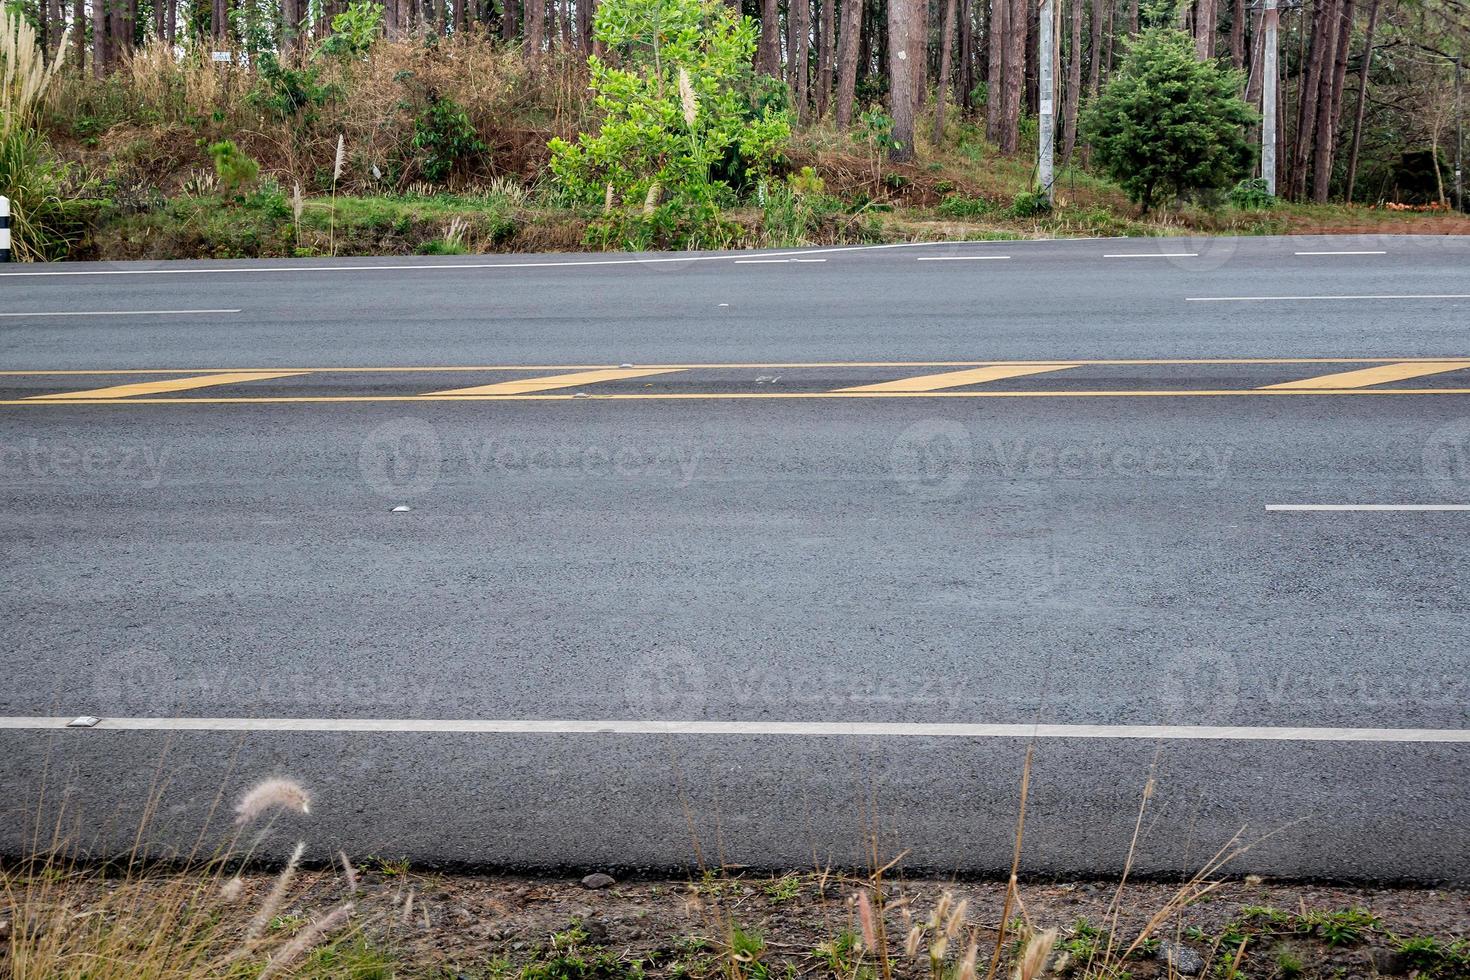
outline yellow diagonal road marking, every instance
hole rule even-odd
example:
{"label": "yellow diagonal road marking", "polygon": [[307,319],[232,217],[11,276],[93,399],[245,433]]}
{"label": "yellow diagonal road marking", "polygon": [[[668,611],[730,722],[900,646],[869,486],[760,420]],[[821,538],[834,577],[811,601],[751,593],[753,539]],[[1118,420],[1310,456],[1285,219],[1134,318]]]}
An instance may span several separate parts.
{"label": "yellow diagonal road marking", "polygon": [[478,386],[426,393],[430,396],[520,395],[540,391],[594,384],[600,382],[628,379],[674,373],[679,373],[679,369],[662,368],[658,369],[603,369],[501,382]]}
{"label": "yellow diagonal road marking", "polygon": [[1393,363],[1357,370],[1314,377],[1264,386],[1263,389],[1351,389],[1470,368],[1470,361],[1428,361]]}
{"label": "yellow diagonal road marking", "polygon": [[919,376],[910,378],[840,389],[844,392],[918,392],[938,390],[1016,377],[1020,377],[1061,370],[1076,366],[1072,364],[997,364],[978,368]]}
{"label": "yellow diagonal road marking", "polygon": [[308,372],[234,372],[136,383],[89,390],[33,396],[33,400],[108,400],[210,387],[214,386],[297,376]]}

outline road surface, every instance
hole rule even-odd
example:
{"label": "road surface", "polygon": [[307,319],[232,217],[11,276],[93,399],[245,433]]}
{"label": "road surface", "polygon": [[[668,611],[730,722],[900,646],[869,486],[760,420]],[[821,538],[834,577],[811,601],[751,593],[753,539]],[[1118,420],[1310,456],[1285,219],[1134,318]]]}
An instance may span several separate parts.
{"label": "road surface", "polygon": [[729,254],[17,266],[0,272],[0,639],[6,682],[0,690],[0,850],[22,852],[38,819],[92,849],[127,847],[149,795],[162,800],[147,835],[165,849],[191,842],[212,801],[270,774],[301,779],[316,800],[297,832],[317,851],[403,856],[420,865],[665,869],[719,861],[766,866],[861,863],[874,845],[930,872],[994,873],[1009,867],[1023,761],[1032,747],[1023,872],[1108,873],[1121,869],[1145,786],[1154,781],[1135,867],[1159,874],[1193,870],[1239,830],[1256,843],[1230,867],[1242,873],[1470,883],[1470,239],[1357,237],[1010,242]]}

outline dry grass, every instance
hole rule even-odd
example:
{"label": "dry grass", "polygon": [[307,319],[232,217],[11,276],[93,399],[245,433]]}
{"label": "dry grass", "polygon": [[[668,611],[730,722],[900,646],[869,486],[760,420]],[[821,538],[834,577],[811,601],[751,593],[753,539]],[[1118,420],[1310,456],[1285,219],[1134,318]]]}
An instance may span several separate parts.
{"label": "dry grass", "polygon": [[[191,851],[161,863],[149,858],[142,829],[131,853],[103,865],[79,862],[59,837],[17,866],[0,869],[0,897],[9,934],[0,949],[0,973],[18,980],[122,980],[139,977],[179,980],[238,973],[266,976],[282,973],[317,947],[343,941],[361,926],[352,922],[354,878],[317,875],[304,891],[294,883],[306,844],[299,844],[260,902],[245,902],[247,890],[237,872],[271,836],[281,814],[306,812],[307,793],[293,781],[274,779],[254,787],[238,801],[236,829],[217,852],[202,854],[203,833]],[[297,905],[306,900],[320,907],[307,921],[292,929],[278,928],[278,918],[289,894]],[[144,814],[154,813],[158,801],[152,800]]]}

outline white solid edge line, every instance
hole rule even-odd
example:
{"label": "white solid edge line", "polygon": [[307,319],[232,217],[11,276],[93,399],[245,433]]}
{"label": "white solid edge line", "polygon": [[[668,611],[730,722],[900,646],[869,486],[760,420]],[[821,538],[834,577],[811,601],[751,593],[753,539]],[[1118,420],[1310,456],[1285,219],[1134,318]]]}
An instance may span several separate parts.
{"label": "white solid edge line", "polygon": [[1103,258],[1163,258],[1186,257],[1198,257],[1198,253],[1119,253],[1117,254],[1105,254]]}
{"label": "white solid edge line", "polygon": [[1186,297],[1185,302],[1299,301],[1310,300],[1334,301],[1375,300],[1446,299],[1470,299],[1470,294],[1360,294],[1358,295],[1301,295],[1255,296],[1199,297]]}
{"label": "white solid edge line", "polygon": [[[719,736],[1036,738],[1369,742],[1394,743],[1442,742],[1470,743],[1470,729],[1327,728],[1250,726],[1123,725],[816,722],[650,720],[473,720],[335,718],[103,718],[96,726],[78,731],[354,732],[387,733],[708,735]],[[66,729],[71,717],[0,717],[0,729]]]}
{"label": "white solid edge line", "polygon": [[241,313],[242,309],[198,309],[194,310],[151,310],[129,311],[71,311],[22,313],[10,312],[0,313],[0,317],[14,318],[35,317],[108,316],[165,315],[209,314],[224,314]]}
{"label": "white solid edge line", "polygon": [[[204,267],[149,269],[58,270],[13,272],[0,272],[0,279],[8,277],[159,275],[216,274],[334,273],[341,272],[406,272],[458,270],[619,266],[722,261],[744,261],[737,252],[711,255],[674,256],[616,259],[589,259],[561,261],[403,264],[383,264],[340,266],[303,266],[210,268]],[[891,249],[973,245],[989,246],[1040,243],[1092,242],[1122,240],[1123,236],[1112,236],[1107,238],[984,240],[886,243],[877,245],[837,246],[773,253],[769,257],[865,252]]]}
{"label": "white solid edge line", "polygon": [[1341,250],[1339,251],[1296,251],[1294,254],[1298,256],[1321,256],[1344,255],[1383,255],[1387,254],[1387,250]]}
{"label": "white solid edge line", "polygon": [[1266,511],[1291,512],[1335,512],[1368,511],[1376,512],[1389,511],[1431,512],[1452,511],[1470,511],[1470,504],[1272,504],[1265,507]]}
{"label": "white solid edge line", "polygon": [[917,257],[916,261],[961,261],[984,260],[1008,260],[1013,257],[1006,255],[981,255],[979,256],[923,256]]}

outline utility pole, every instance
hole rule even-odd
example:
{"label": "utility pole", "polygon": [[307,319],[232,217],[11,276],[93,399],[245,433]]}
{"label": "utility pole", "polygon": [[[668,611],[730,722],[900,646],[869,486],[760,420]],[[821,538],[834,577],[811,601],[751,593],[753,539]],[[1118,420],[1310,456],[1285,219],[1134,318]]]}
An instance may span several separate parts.
{"label": "utility pole", "polygon": [[1039,122],[1038,177],[1040,189],[1050,205],[1054,200],[1055,76],[1054,69],[1054,0],[1041,0],[1039,15],[1038,59],[1039,63]]}
{"label": "utility pole", "polygon": [[1265,34],[1263,46],[1262,105],[1262,132],[1261,171],[1269,195],[1276,196],[1276,174],[1277,124],[1278,42],[1277,37],[1279,22],[1277,0],[1264,0],[1263,23]]}

